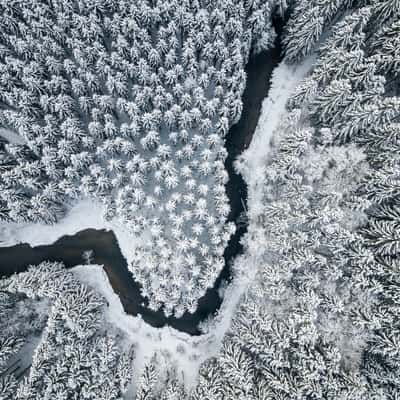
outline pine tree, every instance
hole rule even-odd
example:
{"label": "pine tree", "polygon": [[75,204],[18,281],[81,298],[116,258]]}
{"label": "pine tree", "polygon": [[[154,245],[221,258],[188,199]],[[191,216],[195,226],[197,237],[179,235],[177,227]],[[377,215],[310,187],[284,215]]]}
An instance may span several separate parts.
{"label": "pine tree", "polygon": [[399,38],[400,24],[397,20],[383,26],[371,39],[371,47],[377,58],[376,61],[379,67],[386,73],[397,75],[399,67]]}
{"label": "pine tree", "polygon": [[136,394],[136,400],[146,400],[155,399],[155,385],[157,381],[157,374],[155,364],[156,359],[153,357],[150,362],[146,364],[142,373],[139,381],[139,385]]}

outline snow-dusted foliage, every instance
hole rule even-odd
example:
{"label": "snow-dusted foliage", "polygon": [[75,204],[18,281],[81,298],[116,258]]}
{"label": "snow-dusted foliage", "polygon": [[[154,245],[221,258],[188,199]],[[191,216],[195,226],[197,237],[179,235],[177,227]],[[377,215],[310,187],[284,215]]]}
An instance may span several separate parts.
{"label": "snow-dusted foliage", "polygon": [[[27,305],[28,319],[36,316],[31,304],[45,297],[51,306],[47,321],[42,315],[36,328],[27,323],[18,331],[0,320],[0,388],[0,396],[13,399],[82,398],[168,400],[318,400],[394,400],[400,397],[399,371],[400,367],[400,264],[400,169],[399,30],[400,4],[398,0],[329,1],[325,0],[293,1],[285,36],[286,62],[293,63],[314,51],[316,63],[287,102],[286,116],[275,131],[268,157],[259,159],[257,201],[249,200],[249,228],[244,240],[245,253],[232,268],[233,278],[246,280],[247,291],[239,301],[239,307],[218,354],[203,363],[197,385],[189,392],[174,369],[157,354],[135,373],[134,390],[127,390],[132,372],[132,352],[124,352],[102,322],[103,299],[77,281],[58,264],[47,264],[0,282],[0,312],[16,324],[20,318],[11,314],[16,304]],[[132,271],[140,279],[154,309],[164,305],[167,313],[191,310],[222,267],[222,251],[232,231],[226,220],[224,134],[240,113],[240,96],[244,83],[243,67],[251,48],[269,44],[261,28],[271,10],[269,2],[235,1],[214,2],[60,3],[2,4],[2,31],[1,117],[9,140],[16,131],[24,142],[2,143],[2,218],[18,220],[52,220],[68,197],[91,196],[104,200],[107,218],[117,217],[146,243],[138,249]],[[43,332],[25,376],[15,374],[14,365],[28,337]]]}
{"label": "snow-dusted foliage", "polygon": [[[5,400],[30,399],[102,399],[106,400],[121,399],[121,395],[126,392],[132,378],[132,370],[133,350],[124,352],[118,344],[118,338],[113,334],[108,333],[102,319],[102,309],[105,305],[105,301],[89,288],[79,283],[71,273],[67,272],[62,264],[54,263],[43,263],[38,266],[32,266],[27,272],[16,275],[8,279],[0,281],[1,308],[10,308],[10,299],[23,297],[34,300],[46,299],[50,305],[47,321],[35,320],[35,314],[22,323],[18,317],[17,321],[11,316],[15,309],[4,313],[6,320],[1,319],[2,325],[7,323],[9,327],[2,329],[0,336],[0,398]],[[31,329],[36,325],[42,330],[40,340],[33,352],[32,358],[21,373],[16,373],[14,367],[24,356],[20,337],[35,334]],[[30,323],[32,327],[29,331],[20,328]],[[13,363],[12,354],[17,354]]]}
{"label": "snow-dusted foliage", "polygon": [[194,311],[198,300],[214,282],[223,266],[222,254],[235,227],[226,221],[230,210],[225,191],[226,180],[224,138],[230,127],[240,116],[242,107],[241,98],[246,79],[244,68],[252,47],[258,51],[271,45],[274,38],[270,18],[277,2],[273,0],[244,1],[239,0],[151,1],[36,1],[1,1],[0,9],[0,127],[18,134],[21,140],[8,143],[1,138],[0,215],[2,220],[56,222],[66,201],[83,197],[99,198],[104,204],[106,219],[117,218],[142,241],[130,270],[140,282],[153,310],[163,306],[167,314],[181,315],[185,310]]}
{"label": "snow-dusted foliage", "polygon": [[287,61],[293,63],[300,61],[313,50],[316,44],[320,39],[323,33],[338,16],[343,14],[355,1],[353,0],[294,0],[291,5],[291,16],[285,28],[285,34],[283,40]]}
{"label": "snow-dusted foliage", "polygon": [[183,400],[187,398],[187,394],[180,380],[176,375],[176,371],[167,364],[167,369],[162,363],[160,369],[160,361],[156,354],[144,367],[144,368],[137,384],[135,400]]}
{"label": "snow-dusted foliage", "polygon": [[[250,210],[251,223],[246,241],[248,254],[263,254],[255,266],[258,270],[255,280],[244,298],[219,356],[209,361],[202,368],[198,386],[192,395],[194,399],[397,399],[400,394],[398,375],[400,365],[399,350],[400,334],[399,309],[400,281],[398,257],[400,251],[399,224],[399,123],[400,110],[396,45],[396,25],[399,18],[398,1],[363,2],[364,7],[350,10],[332,28],[327,38],[322,41],[315,65],[311,73],[299,86],[287,105],[291,112],[275,134],[273,155],[259,176],[264,191],[262,208]],[[293,62],[292,55],[288,54],[288,61]]]}
{"label": "snow-dusted foliage", "polygon": [[369,294],[352,285],[358,274],[348,267],[349,253],[347,245],[356,245],[360,238],[353,230],[366,219],[360,212],[364,203],[355,196],[355,190],[367,168],[364,155],[354,146],[345,147],[328,145],[326,137],[319,137],[316,130],[300,122],[300,112],[296,109],[279,128],[281,136],[270,162],[264,166],[264,186],[263,208],[252,212],[252,219],[259,222],[250,229],[246,242],[249,253],[256,252],[260,255],[256,267],[258,272],[238,311],[219,357],[204,366],[194,400],[207,398],[202,394],[224,387],[220,399],[307,398],[345,398],[355,392],[362,397],[366,392],[366,379],[358,372],[367,337],[364,326],[363,313],[369,303]]}

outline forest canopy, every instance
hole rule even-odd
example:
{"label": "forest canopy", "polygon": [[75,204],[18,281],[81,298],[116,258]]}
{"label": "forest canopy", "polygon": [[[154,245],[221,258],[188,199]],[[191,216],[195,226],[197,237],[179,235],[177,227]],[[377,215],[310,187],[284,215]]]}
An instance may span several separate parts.
{"label": "forest canopy", "polygon": [[[197,382],[189,388],[172,363],[164,365],[165,354],[156,353],[137,368],[140,351],[103,318],[109,304],[90,286],[84,284],[59,263],[44,263],[0,282],[0,399],[90,399],[287,400],[348,399],[394,400],[400,397],[400,323],[399,316],[400,274],[398,257],[400,250],[400,123],[399,77],[400,53],[400,0],[318,0],[266,1],[259,0],[181,1],[34,1],[0,2],[0,126],[0,216],[5,223],[57,222],[72,203],[85,196],[104,204],[104,218],[120,222],[138,242],[130,271],[142,286],[150,308],[178,316],[196,310],[198,300],[214,282],[224,265],[223,252],[236,227],[227,221],[230,210],[225,188],[227,180],[225,139],[229,128],[239,120],[243,106],[241,98],[246,82],[245,66],[251,56],[282,43],[285,64],[295,74],[300,66],[309,65],[308,72],[288,98],[259,169],[251,171],[257,187],[258,205],[247,210],[248,230],[242,241],[244,250],[232,266],[232,280],[246,282],[228,327],[212,355],[200,367]],[[278,39],[271,20],[282,10],[283,33]],[[260,122],[257,134],[267,136],[269,127]],[[284,82],[273,82],[284,89]]]}

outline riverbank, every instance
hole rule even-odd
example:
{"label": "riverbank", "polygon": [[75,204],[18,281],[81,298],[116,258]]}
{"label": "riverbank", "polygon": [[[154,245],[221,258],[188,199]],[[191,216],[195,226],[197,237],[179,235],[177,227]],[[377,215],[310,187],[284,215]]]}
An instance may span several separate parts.
{"label": "riverbank", "polygon": [[155,311],[148,308],[148,301],[141,294],[141,287],[133,278],[128,268],[127,259],[123,256],[116,237],[113,231],[106,230],[87,229],[72,235],[66,235],[51,244],[31,247],[28,243],[24,243],[9,247],[0,247],[0,277],[9,276],[14,273],[25,271],[29,265],[37,265],[44,261],[59,261],[64,263],[67,268],[72,268],[84,262],[83,253],[88,250],[93,251],[90,263],[102,266],[114,291],[119,297],[125,313],[135,316],[140,315],[145,322],[156,328],[168,325],[179,331],[194,335],[201,335],[199,324],[215,313],[220,306],[222,301],[218,294],[219,286],[216,286],[208,291],[204,297],[200,299],[196,312],[192,314],[186,313],[180,318],[166,317],[162,310]]}

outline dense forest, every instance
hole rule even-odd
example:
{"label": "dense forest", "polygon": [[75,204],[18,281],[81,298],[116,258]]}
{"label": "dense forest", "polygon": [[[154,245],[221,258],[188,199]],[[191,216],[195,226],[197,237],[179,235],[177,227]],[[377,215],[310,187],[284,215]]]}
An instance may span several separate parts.
{"label": "dense forest", "polygon": [[271,153],[257,177],[262,193],[261,205],[248,210],[249,225],[240,262],[232,267],[233,280],[243,278],[243,267],[255,273],[217,353],[200,367],[198,382],[192,389],[185,386],[173,366],[160,361],[163,355],[155,354],[139,372],[135,370],[135,345],[123,339],[123,335],[104,322],[105,300],[57,263],[46,263],[0,281],[0,398],[9,399],[249,400],[314,399],[394,400],[400,397],[400,322],[399,318],[400,266],[397,257],[400,250],[400,123],[399,78],[400,54],[400,2],[396,0],[295,0],[286,2],[254,0],[188,1],[34,1],[28,3],[3,1],[0,5],[0,136],[0,217],[7,223],[56,222],[76,199],[89,196],[104,203],[104,218],[119,220],[139,242],[130,271],[143,287],[152,307],[177,316],[196,308],[198,298],[211,286],[223,267],[223,252],[235,227],[226,223],[229,208],[224,186],[226,182],[224,136],[241,115],[246,63],[251,55],[272,47],[276,38],[271,19],[279,13],[286,18],[282,36],[285,63],[294,66],[308,59],[313,67],[288,100],[285,115],[272,137]]}

